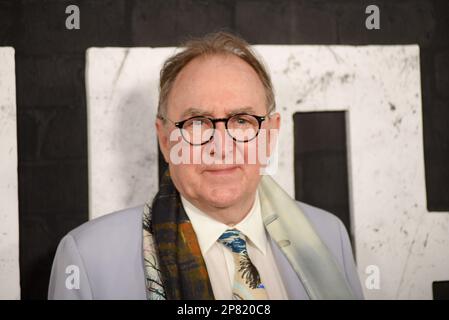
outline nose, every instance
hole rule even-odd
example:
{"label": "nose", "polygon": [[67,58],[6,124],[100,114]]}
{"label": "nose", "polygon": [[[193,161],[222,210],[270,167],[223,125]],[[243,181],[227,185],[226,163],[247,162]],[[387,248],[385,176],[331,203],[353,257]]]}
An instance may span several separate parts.
{"label": "nose", "polygon": [[226,130],[225,121],[220,121],[215,123],[215,129],[213,137],[211,142],[212,144],[211,155],[213,155],[221,160],[225,159],[227,153],[231,152],[232,154],[233,143],[232,139],[230,139]]}
{"label": "nose", "polygon": [[219,121],[215,123],[215,127],[214,138],[215,140],[215,134],[216,136],[218,131],[220,136],[221,135],[223,138],[225,133],[226,135],[226,129],[225,122],[223,121]]}

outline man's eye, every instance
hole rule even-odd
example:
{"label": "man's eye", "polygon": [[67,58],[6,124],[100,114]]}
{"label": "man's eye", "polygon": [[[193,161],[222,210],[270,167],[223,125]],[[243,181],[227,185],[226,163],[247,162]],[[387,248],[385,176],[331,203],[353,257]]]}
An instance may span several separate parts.
{"label": "man's eye", "polygon": [[203,127],[207,126],[207,119],[191,119],[184,124],[184,128],[187,129],[191,129],[194,127],[199,127],[203,128]]}

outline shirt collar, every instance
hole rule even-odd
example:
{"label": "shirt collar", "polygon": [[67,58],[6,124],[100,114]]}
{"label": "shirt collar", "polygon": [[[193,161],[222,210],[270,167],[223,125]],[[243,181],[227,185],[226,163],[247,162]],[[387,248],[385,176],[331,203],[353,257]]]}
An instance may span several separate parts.
{"label": "shirt collar", "polygon": [[181,200],[185,210],[192,224],[194,230],[196,234],[201,251],[205,254],[223,233],[226,229],[234,228],[239,230],[246,235],[247,239],[252,242],[257,249],[264,255],[266,255],[267,239],[261,213],[260,202],[258,192],[256,191],[255,201],[250,211],[244,219],[233,227],[229,226],[212,218],[196,207],[181,195]]}

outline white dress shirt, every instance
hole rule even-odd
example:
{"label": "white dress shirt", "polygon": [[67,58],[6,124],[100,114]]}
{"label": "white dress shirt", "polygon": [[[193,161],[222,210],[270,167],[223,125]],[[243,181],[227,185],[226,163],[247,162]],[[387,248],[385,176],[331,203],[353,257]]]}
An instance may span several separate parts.
{"label": "white dress shirt", "polygon": [[262,284],[264,284],[269,299],[288,299],[288,297],[273,255],[269,238],[262,220],[261,211],[258,193],[256,192],[255,201],[250,211],[242,221],[232,227],[218,221],[210,217],[192,204],[188,200],[181,196],[182,203],[195,231],[199,244],[207,269],[214,295],[217,300],[232,299],[232,288],[234,280],[235,267],[233,257],[231,251],[222,244],[217,241],[224,231],[228,229],[233,228],[240,230],[247,237],[247,247],[248,255],[260,274]]}

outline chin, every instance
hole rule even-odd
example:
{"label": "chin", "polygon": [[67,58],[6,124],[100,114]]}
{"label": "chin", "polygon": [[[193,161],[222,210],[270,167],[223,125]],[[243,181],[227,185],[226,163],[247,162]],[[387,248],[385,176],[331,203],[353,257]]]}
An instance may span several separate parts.
{"label": "chin", "polygon": [[236,203],[242,196],[241,190],[236,190],[236,188],[214,188],[208,192],[206,200],[213,206],[221,208],[228,207]]}

